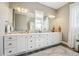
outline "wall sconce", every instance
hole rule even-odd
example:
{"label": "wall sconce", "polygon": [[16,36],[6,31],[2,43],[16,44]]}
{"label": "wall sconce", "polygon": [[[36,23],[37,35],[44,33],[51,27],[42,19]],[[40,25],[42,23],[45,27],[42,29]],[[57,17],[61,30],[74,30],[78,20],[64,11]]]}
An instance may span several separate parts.
{"label": "wall sconce", "polygon": [[53,15],[49,15],[47,16],[51,19],[55,18],[55,16]]}

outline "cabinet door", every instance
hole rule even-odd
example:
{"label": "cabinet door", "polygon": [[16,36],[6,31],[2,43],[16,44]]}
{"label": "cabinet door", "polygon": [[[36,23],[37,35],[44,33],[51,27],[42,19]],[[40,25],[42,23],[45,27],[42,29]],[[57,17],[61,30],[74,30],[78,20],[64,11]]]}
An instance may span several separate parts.
{"label": "cabinet door", "polygon": [[53,42],[54,40],[53,44],[57,44],[61,43],[62,39],[62,33],[60,32],[55,32],[57,33],[53,33]]}
{"label": "cabinet door", "polygon": [[7,49],[4,50],[5,55],[13,55],[17,53],[16,50],[16,46],[15,48],[11,48]]}
{"label": "cabinet door", "polygon": [[43,42],[36,42],[36,49],[40,49],[40,48],[44,47],[43,44]]}
{"label": "cabinet door", "polygon": [[26,51],[26,45],[25,47],[26,43],[25,36],[19,35],[17,37],[17,52],[22,52]]}
{"label": "cabinet door", "polygon": [[35,50],[35,44],[28,44],[28,51],[32,51]]}

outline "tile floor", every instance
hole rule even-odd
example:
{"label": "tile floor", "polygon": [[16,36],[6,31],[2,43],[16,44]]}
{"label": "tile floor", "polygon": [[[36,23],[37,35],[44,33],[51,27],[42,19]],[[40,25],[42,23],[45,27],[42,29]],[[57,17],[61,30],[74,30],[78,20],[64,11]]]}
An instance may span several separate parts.
{"label": "tile floor", "polygon": [[79,53],[76,52],[68,48],[61,45],[59,46],[58,46],[50,48],[37,52],[33,53],[34,54],[30,54],[27,56],[79,56]]}

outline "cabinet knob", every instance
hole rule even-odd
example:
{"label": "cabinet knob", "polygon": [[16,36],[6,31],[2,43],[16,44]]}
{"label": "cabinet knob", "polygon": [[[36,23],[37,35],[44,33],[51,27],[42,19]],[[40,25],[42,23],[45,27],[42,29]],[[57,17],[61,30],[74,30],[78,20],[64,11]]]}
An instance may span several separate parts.
{"label": "cabinet knob", "polygon": [[12,39],[10,36],[9,39]]}
{"label": "cabinet knob", "polygon": [[32,42],[32,41],[33,40],[29,41]]}
{"label": "cabinet knob", "polygon": [[39,46],[41,46],[40,44]]}
{"label": "cabinet knob", "polygon": [[10,54],[12,51],[9,51]]}
{"label": "cabinet knob", "polygon": [[78,42],[79,42],[79,40],[75,40]]}
{"label": "cabinet knob", "polygon": [[32,49],[32,46],[31,47]]}
{"label": "cabinet knob", "polygon": [[39,40],[40,42],[40,39]]}
{"label": "cabinet knob", "polygon": [[9,43],[9,45],[12,45],[12,43]]}

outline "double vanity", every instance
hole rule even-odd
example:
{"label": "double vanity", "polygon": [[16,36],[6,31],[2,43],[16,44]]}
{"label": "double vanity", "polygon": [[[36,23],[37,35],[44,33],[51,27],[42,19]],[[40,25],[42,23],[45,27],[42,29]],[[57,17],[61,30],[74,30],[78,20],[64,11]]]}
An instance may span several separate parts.
{"label": "double vanity", "polygon": [[41,49],[47,47],[61,43],[62,39],[62,33],[60,32],[50,32],[46,33],[34,33],[20,34],[6,34],[2,36],[1,35],[3,42],[2,44],[0,40],[0,45],[3,45],[2,49],[1,47],[0,49],[4,50],[2,51],[0,51],[1,53],[1,55],[16,55],[24,53],[31,52],[35,50]]}

